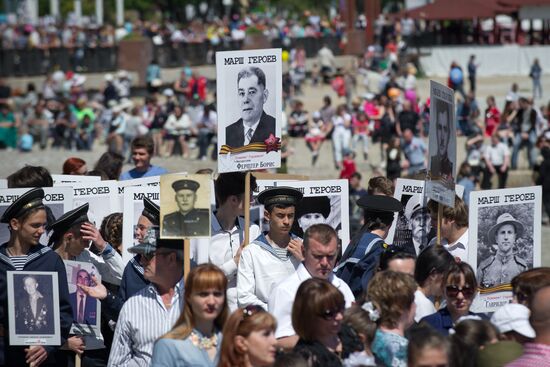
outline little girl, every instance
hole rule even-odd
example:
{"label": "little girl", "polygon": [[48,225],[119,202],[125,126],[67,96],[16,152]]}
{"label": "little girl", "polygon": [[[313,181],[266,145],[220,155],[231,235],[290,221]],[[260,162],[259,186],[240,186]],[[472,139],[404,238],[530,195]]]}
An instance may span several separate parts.
{"label": "little girl", "polygon": [[390,367],[407,367],[407,354],[408,340],[404,337],[405,330],[413,324],[416,308],[414,301],[414,294],[417,287],[413,278],[407,274],[390,271],[383,271],[375,274],[368,287],[367,296],[370,303],[365,308],[374,310],[378,315],[377,322],[378,327],[372,345],[372,351],[379,365]]}

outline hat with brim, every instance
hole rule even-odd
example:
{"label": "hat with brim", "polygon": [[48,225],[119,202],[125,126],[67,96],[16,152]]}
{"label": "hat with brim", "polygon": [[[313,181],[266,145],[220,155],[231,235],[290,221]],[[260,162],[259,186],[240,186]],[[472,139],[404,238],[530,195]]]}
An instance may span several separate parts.
{"label": "hat with brim", "polygon": [[260,193],[257,198],[258,202],[266,207],[272,205],[290,205],[295,206],[301,201],[303,196],[302,192],[297,189],[290,187],[275,187],[264,190]]}
{"label": "hat with brim", "polygon": [[499,329],[500,333],[505,333],[513,331],[518,333],[528,338],[535,338],[536,334],[529,321],[530,312],[528,308],[521,304],[505,304],[496,311],[491,318],[491,322]]}
{"label": "hat with brim", "polygon": [[40,188],[35,188],[26,192],[17,198],[6,210],[2,216],[0,220],[1,223],[9,223],[11,219],[15,218],[19,218],[29,211],[38,208],[44,208],[43,200],[44,196],[44,190]]}
{"label": "hat with brim", "polygon": [[160,238],[160,231],[158,226],[151,226],[148,230],[143,239],[139,244],[128,249],[128,252],[136,254],[149,255],[153,254],[157,249],[161,249],[163,248],[173,250],[183,250],[183,240],[179,239],[164,239]]}
{"label": "hat with brim", "polygon": [[296,218],[300,218],[302,216],[306,214],[313,213],[318,213],[322,214],[325,219],[329,216],[331,210],[330,199],[325,196],[317,196],[315,197],[305,197],[301,200],[299,205],[296,210]]}
{"label": "hat with brim", "polygon": [[496,243],[495,236],[496,233],[500,227],[506,224],[510,224],[514,226],[516,231],[516,238],[521,237],[523,233],[524,228],[523,224],[515,219],[512,215],[508,213],[504,213],[499,216],[496,223],[488,232],[488,238],[491,244]]}
{"label": "hat with brim", "polygon": [[159,225],[160,221],[160,207],[147,197],[144,197],[143,201],[144,207],[142,214],[145,217],[155,226]]}
{"label": "hat with brim", "polygon": [[361,198],[356,202],[359,207],[363,208],[366,212],[381,213],[390,213],[399,212],[403,207],[401,202],[395,198],[383,195],[366,195]]}
{"label": "hat with brim", "polygon": [[48,230],[52,230],[53,232],[49,240],[50,244],[55,242],[60,238],[75,225],[82,223],[89,222],[88,213],[89,208],[89,204],[85,202],[85,204],[64,214],[48,227]]}

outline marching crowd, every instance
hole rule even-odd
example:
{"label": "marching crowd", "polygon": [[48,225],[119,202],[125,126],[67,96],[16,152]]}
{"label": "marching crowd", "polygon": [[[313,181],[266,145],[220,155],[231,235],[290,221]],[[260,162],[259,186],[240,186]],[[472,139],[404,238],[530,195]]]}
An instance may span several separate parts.
{"label": "marching crowd", "polygon": [[[255,223],[246,229],[243,218],[246,173],[220,173],[215,180],[216,210],[211,213],[211,237],[190,241],[191,268],[184,279],[183,241],[161,237],[159,224],[167,225],[166,218],[161,219],[159,206],[145,197],[143,210],[134,228],[138,244],[127,250],[134,255],[126,265],[122,260],[122,213],[111,213],[97,229],[87,217],[88,203],[55,218],[44,204],[44,188],[54,185],[51,175],[42,167],[26,166],[7,177],[9,188],[30,188],[7,208],[0,221],[9,225],[9,242],[0,245],[0,267],[2,334],[2,364],[9,366],[32,365],[74,365],[77,354],[85,366],[339,366],[549,366],[550,349],[550,269],[528,267],[513,244],[522,235],[523,224],[505,212],[489,230],[489,237],[497,252],[479,264],[476,272],[464,258],[468,247],[468,207],[456,196],[455,207],[442,210],[441,245],[426,237],[418,252],[385,242],[395,213],[403,209],[401,202],[393,198],[393,181],[383,176],[370,178],[367,193],[356,202],[362,213],[362,224],[348,245],[340,243],[336,230],[323,222],[309,226],[301,238],[292,233],[292,224],[297,218],[296,206],[303,200],[301,191],[288,187],[275,187],[260,192],[256,200],[264,206],[267,228],[263,233]],[[59,311],[62,346],[10,346],[6,271],[27,271],[52,271],[58,273]],[[155,146],[151,138],[140,137],[130,143],[136,168],[121,174],[123,157],[99,160],[122,180],[163,174],[167,171],[149,163]],[[474,313],[471,309],[478,291],[509,283],[514,298],[491,314]],[[25,290],[29,295],[27,311],[15,314],[38,333],[49,325],[40,311],[40,286],[33,277],[25,277]],[[71,329],[71,323],[94,323],[84,305],[88,298],[101,300],[101,332],[80,334]],[[64,259],[93,263],[99,274],[79,273],[76,293],[69,294]],[[197,185],[185,178],[172,184],[181,213],[196,198]],[[106,171],[88,171],[84,161],[71,157],[63,166],[63,173],[99,175]],[[437,206],[430,202],[418,211],[437,221]],[[250,181],[251,193],[257,187],[254,175]],[[39,243],[47,231],[48,247]],[[243,241],[245,231],[249,231],[249,244]],[[79,296],[80,303],[69,298]]]}

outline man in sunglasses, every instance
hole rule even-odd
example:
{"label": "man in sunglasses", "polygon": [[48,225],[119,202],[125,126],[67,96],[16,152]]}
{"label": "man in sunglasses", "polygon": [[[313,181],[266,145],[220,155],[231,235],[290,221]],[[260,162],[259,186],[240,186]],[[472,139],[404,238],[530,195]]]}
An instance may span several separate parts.
{"label": "man in sunglasses", "polygon": [[121,309],[112,343],[108,366],[134,365],[138,366],[150,364],[155,340],[172,328],[178,318],[183,307],[183,291],[184,287],[183,270],[183,242],[179,240],[160,239],[158,227],[151,227],[142,243],[129,249],[131,253],[141,254],[140,262],[144,270],[144,276],[151,284],[144,288],[128,299]]}
{"label": "man in sunglasses", "polygon": [[276,187],[262,191],[257,198],[258,202],[264,205],[264,215],[270,224],[268,233],[260,235],[246,247],[242,252],[237,275],[237,298],[239,307],[245,307],[251,304],[259,305],[266,309],[269,296],[275,284],[294,273],[303,259],[302,250],[302,240],[290,232],[294,221],[296,206],[302,198],[302,192],[292,187]]}
{"label": "man in sunglasses", "polygon": [[368,283],[372,277],[377,266],[382,252],[389,247],[384,241],[388,234],[390,228],[393,221],[395,212],[401,211],[403,207],[400,201],[392,197],[380,195],[369,195],[358,200],[356,204],[364,209],[364,224],[361,230],[351,241],[342,257],[339,264],[336,269],[336,275],[341,279],[346,282],[356,297],[360,296],[367,287]]}
{"label": "man in sunglasses", "polygon": [[296,272],[275,286],[269,298],[268,309],[277,319],[276,337],[278,338],[278,346],[287,349],[291,349],[296,345],[298,338],[292,326],[291,312],[297,291],[301,283],[310,278],[326,279],[341,291],[345,298],[347,308],[356,300],[348,285],[333,274],[333,270],[339,250],[337,232],[327,224],[314,224],[306,230],[303,241],[303,254],[304,260],[299,266]]}
{"label": "man in sunglasses", "polygon": [[502,284],[506,284],[510,283],[513,277],[528,269],[524,261],[515,255],[515,247],[517,239],[522,236],[524,229],[523,224],[515,219],[510,213],[503,213],[497,218],[497,222],[488,232],[489,245],[497,244],[497,250],[495,254],[480,263],[477,273],[478,281],[482,288],[490,288]]}

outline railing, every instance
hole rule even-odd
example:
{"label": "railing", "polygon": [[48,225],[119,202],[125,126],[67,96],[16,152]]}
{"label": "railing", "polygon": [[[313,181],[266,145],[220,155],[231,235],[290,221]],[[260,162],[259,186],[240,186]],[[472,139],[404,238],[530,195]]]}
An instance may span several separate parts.
{"label": "railing", "polygon": [[[45,50],[41,49],[0,49],[0,76],[4,77],[35,76],[44,75],[58,68],[65,71],[71,70],[83,73],[92,73],[113,71],[117,70],[118,52],[117,47],[104,48],[98,47],[96,48],[53,48]],[[243,41],[231,41],[212,46],[210,42],[196,43],[173,43],[153,47],[153,56],[163,68],[180,67],[184,65],[194,66],[207,64],[214,61],[214,51],[238,50],[243,47]],[[339,45],[340,39],[335,36],[326,36],[321,38],[314,37],[279,39],[271,40],[271,46],[275,48],[284,48],[288,49],[298,46],[304,47],[307,57],[315,57],[319,49],[325,44],[337,55],[342,54]]]}
{"label": "railing", "polygon": [[4,77],[9,76],[31,76],[44,75],[58,68],[62,70],[71,70],[90,73],[99,72],[113,71],[117,69],[117,47],[103,48],[99,47],[97,48],[53,48],[45,50],[41,49],[0,49],[0,75]]}

